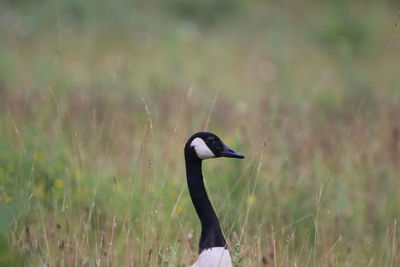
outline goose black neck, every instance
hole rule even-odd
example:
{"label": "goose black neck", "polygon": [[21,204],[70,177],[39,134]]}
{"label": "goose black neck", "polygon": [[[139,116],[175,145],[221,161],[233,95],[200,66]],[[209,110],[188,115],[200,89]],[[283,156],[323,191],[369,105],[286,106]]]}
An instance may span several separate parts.
{"label": "goose black neck", "polygon": [[204,185],[202,171],[202,161],[195,156],[191,157],[190,155],[185,154],[187,181],[190,194],[192,201],[201,223],[202,229],[199,247],[199,253],[206,249],[214,247],[226,247],[226,242],[222,233],[219,221],[207,195]]}

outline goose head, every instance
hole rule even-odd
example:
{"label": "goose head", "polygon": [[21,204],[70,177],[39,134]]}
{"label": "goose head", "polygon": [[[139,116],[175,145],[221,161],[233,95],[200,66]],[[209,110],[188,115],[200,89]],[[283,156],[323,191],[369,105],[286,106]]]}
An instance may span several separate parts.
{"label": "goose head", "polygon": [[220,138],[213,133],[205,132],[198,132],[191,136],[186,144],[185,149],[185,155],[189,156],[193,156],[201,160],[212,158],[226,157],[229,158],[240,158],[240,159],[244,158],[244,155],[234,150],[222,142]]}

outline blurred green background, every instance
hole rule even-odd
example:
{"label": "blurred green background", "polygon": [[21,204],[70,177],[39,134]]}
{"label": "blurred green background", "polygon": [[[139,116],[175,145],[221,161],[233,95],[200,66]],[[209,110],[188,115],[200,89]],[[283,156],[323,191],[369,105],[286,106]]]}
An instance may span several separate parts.
{"label": "blurred green background", "polygon": [[[75,0],[0,0],[0,266],[188,266],[196,258],[200,226],[187,191],[183,160],[183,145],[192,133],[206,129],[217,134],[228,144],[248,156],[244,161],[218,160],[204,162],[204,169],[208,190],[228,241],[235,266],[400,266],[400,238],[397,223],[400,207],[400,33],[396,27],[400,6],[399,1],[314,1],[208,0],[196,1],[174,0],[135,1]],[[266,137],[266,149],[261,150]]]}

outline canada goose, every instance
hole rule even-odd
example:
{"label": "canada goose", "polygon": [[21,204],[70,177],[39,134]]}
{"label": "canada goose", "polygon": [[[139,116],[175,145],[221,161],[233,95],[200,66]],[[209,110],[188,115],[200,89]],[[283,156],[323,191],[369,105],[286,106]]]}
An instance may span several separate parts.
{"label": "canada goose", "polygon": [[202,167],[202,160],[212,158],[224,157],[233,158],[244,158],[244,155],[235,151],[225,144],[214,134],[207,132],[198,132],[190,137],[185,146],[184,153],[185,157],[187,181],[190,195],[194,206],[200,220],[202,229],[199,245],[199,258],[191,267],[231,267],[232,265],[230,254],[226,247],[226,242],[221,229],[219,221],[207,195],[203,182]]}

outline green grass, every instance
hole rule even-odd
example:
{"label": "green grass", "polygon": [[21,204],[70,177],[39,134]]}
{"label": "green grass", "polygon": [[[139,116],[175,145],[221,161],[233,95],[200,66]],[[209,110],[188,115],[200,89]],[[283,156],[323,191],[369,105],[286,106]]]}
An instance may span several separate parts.
{"label": "green grass", "polygon": [[179,0],[159,1],[41,1],[0,1],[0,177],[0,266],[188,266],[197,256],[200,226],[187,191],[183,159],[183,145],[192,133],[207,128],[218,135],[228,144],[248,156],[242,161],[222,159],[204,162],[204,173],[209,193],[221,222],[236,266],[396,266],[400,264],[399,217],[400,116],[399,31],[395,29],[398,4],[392,1],[346,2],[340,1],[293,3],[289,1],[266,3],[259,1],[203,1],[197,4]]}

